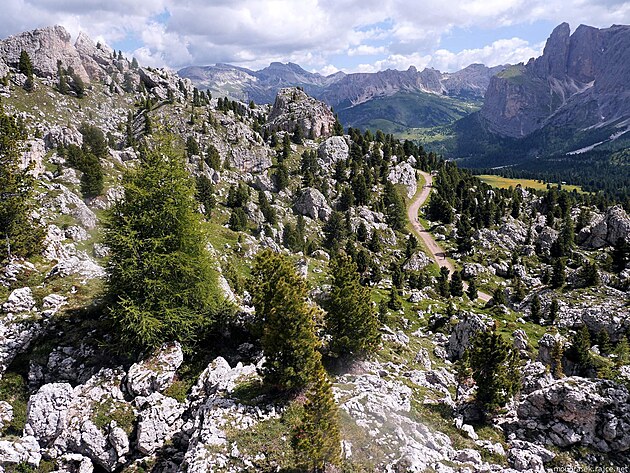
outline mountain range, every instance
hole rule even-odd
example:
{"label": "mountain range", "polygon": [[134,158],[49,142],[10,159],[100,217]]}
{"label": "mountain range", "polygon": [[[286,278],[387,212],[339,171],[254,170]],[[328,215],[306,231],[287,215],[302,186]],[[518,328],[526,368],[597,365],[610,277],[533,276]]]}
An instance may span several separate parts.
{"label": "mountain range", "polygon": [[253,101],[257,103],[272,103],[279,89],[290,86],[299,86],[310,95],[323,101],[333,107],[344,125],[360,128],[380,128],[386,131],[401,132],[408,128],[429,127],[448,124],[467,115],[479,107],[492,76],[503,70],[504,66],[489,68],[480,64],[473,64],[455,73],[445,73],[429,68],[419,71],[413,66],[405,71],[389,70],[372,73],[361,73],[347,74],[340,72],[327,76],[306,71],[297,64],[275,62],[263,69],[256,71],[225,64],[204,67],[192,66],[177,71],[180,76],[189,79],[199,88],[206,89],[219,96],[227,96],[244,101]]}

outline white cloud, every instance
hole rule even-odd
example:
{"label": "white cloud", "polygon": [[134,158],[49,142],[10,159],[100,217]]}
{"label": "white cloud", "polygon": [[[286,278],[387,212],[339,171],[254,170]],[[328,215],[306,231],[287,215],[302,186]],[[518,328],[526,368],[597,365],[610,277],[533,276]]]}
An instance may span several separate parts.
{"label": "white cloud", "polygon": [[[39,27],[62,23],[75,37],[81,29],[92,37],[111,44],[131,38],[140,43],[127,48],[142,64],[179,66],[228,62],[252,68],[262,67],[275,60],[296,62],[308,69],[331,71],[335,69],[363,71],[391,68],[405,69],[411,65],[421,68],[427,65],[452,71],[474,61],[492,64],[523,61],[540,53],[540,45],[517,39],[490,38],[487,46],[456,51],[440,49],[440,39],[456,28],[480,28],[491,32],[498,27],[543,21],[556,24],[567,20],[574,29],[581,23],[602,27],[617,23],[627,23],[630,18],[630,0],[473,0],[466,2],[447,0],[155,0],[148,2],[125,0],[4,0],[0,20],[0,37]],[[359,64],[351,59],[363,56],[375,56],[375,62]],[[169,13],[162,24],[156,19],[165,12]]]}

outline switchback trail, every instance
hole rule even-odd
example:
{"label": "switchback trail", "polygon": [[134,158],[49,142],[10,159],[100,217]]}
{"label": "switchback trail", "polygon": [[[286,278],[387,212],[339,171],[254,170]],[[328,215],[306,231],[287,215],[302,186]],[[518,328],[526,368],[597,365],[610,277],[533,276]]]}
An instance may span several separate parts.
{"label": "switchback trail", "polygon": [[[437,263],[439,267],[447,267],[451,273],[455,271],[455,267],[447,258],[446,253],[439,245],[429,232],[419,223],[418,218],[419,209],[423,206],[429,196],[432,189],[432,176],[428,173],[422,171],[418,171],[422,176],[425,182],[423,188],[414,197],[408,208],[408,218],[412,226],[414,233],[421,239],[433,260]],[[486,302],[493,298],[491,295],[478,291],[478,296],[482,301]],[[464,284],[465,290],[468,284]]]}

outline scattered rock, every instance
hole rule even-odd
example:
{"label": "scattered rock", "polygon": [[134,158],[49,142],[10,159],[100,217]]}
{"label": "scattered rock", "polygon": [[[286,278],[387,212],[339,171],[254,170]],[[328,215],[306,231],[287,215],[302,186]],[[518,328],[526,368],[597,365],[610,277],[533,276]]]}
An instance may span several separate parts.
{"label": "scattered rock", "polygon": [[128,391],[135,396],[149,396],[153,393],[162,391],[172,384],[176,372],[183,361],[183,354],[181,345],[177,342],[170,344],[165,344],[148,358],[131,366],[126,377],[126,386]]}
{"label": "scattered rock", "polygon": [[332,210],[328,204],[326,199],[320,191],[311,187],[302,189],[294,207],[296,211],[302,215],[308,216],[313,219],[318,219],[326,221],[330,217]]}

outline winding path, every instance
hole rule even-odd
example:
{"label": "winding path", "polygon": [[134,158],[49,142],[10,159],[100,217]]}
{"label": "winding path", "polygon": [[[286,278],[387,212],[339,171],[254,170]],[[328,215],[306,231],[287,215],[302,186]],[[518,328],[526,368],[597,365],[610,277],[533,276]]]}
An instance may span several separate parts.
{"label": "winding path", "polygon": [[[422,241],[433,259],[439,266],[448,268],[451,273],[455,271],[454,265],[447,259],[446,252],[439,245],[429,232],[419,223],[418,218],[419,210],[424,204],[429,196],[432,189],[432,176],[428,173],[422,171],[418,171],[425,181],[423,188],[416,195],[410,204],[407,211],[407,215],[414,232]],[[478,296],[481,300],[487,302],[493,297],[488,294],[478,291]],[[464,282],[464,289],[467,290],[467,284]]]}

